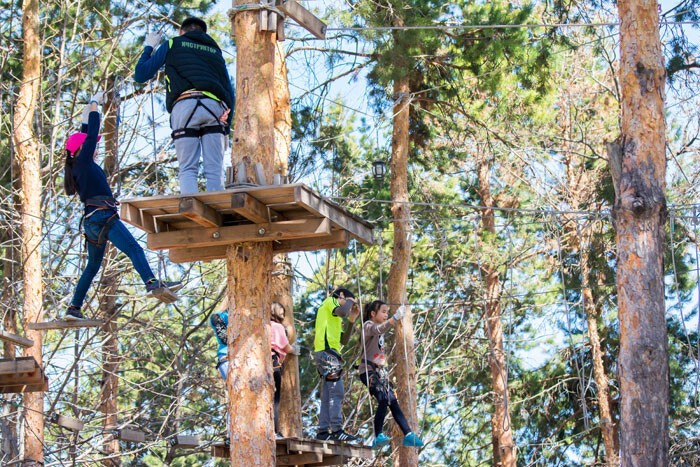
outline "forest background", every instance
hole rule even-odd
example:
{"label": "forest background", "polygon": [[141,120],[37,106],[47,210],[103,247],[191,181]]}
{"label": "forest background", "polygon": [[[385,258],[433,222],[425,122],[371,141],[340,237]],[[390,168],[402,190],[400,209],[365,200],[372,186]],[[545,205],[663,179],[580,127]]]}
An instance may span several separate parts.
{"label": "forest background", "polygon": [[[299,362],[304,426],[311,436],[316,422],[318,379],[311,356],[314,312],[330,287],[345,286],[357,292],[363,303],[388,296],[385,282],[391,263],[393,230],[388,181],[374,178],[370,169],[375,160],[389,161],[395,81],[406,79],[410,89],[409,165],[411,264],[407,288],[414,319],[415,349],[393,340],[390,360],[415,351],[418,430],[427,444],[420,457],[422,465],[493,465],[492,432],[496,383],[507,388],[501,430],[511,430],[521,465],[593,465],[605,462],[604,430],[615,429],[619,398],[616,367],[619,344],[615,280],[616,251],[611,209],[614,192],[605,145],[619,136],[618,30],[615,5],[605,2],[372,2],[360,0],[336,4],[307,3],[330,24],[326,41],[317,41],[299,28],[288,26],[285,48],[292,99],[292,140],[288,171],[290,181],[304,183],[374,223],[379,245],[291,255],[296,330],[304,350]],[[79,227],[82,206],[62,192],[62,148],[66,135],[77,128],[82,107],[93,91],[106,87],[118,94],[105,115],[118,131],[117,147],[105,149],[104,166],[120,199],[177,192],[177,167],[160,85],[137,86],[131,78],[146,30],[161,29],[174,36],[172,26],[191,14],[205,16],[234,71],[235,53],[224,3],[72,1],[41,1],[42,77],[34,126],[41,152],[43,301],[49,319],[63,313],[86,255]],[[179,302],[170,306],[143,299],[138,280],[123,255],[111,254],[89,298],[87,314],[95,317],[106,299],[118,306],[118,337],[112,356],[117,356],[119,425],[147,432],[148,443],[121,443],[119,461],[124,465],[214,465],[207,443],[221,440],[225,431],[225,388],[215,368],[215,343],[207,319],[223,297],[224,262],[171,264],[163,254],[147,253],[161,276],[184,278],[187,286]],[[686,1],[661,5],[662,33],[667,61],[667,143],[669,212],[666,236],[666,299],[670,362],[670,454],[674,466],[700,463],[698,265],[698,84],[693,35],[700,5]],[[105,345],[111,336],[97,329],[46,334],[43,360],[51,383],[45,399],[45,414],[62,413],[87,422],[78,434],[47,423],[45,446],[46,465],[101,462],[104,419],[100,405]],[[1,66],[0,95],[0,246],[3,287],[0,305],[6,330],[22,321],[18,199],[21,189],[9,139],[23,64],[20,2],[0,2]],[[22,437],[21,396],[5,395],[2,401],[0,463],[18,456]],[[348,430],[371,440],[372,401],[363,385],[349,377],[345,409]],[[199,450],[175,450],[166,442],[179,434],[197,434],[203,439]],[[505,365],[494,375],[488,360],[500,338]],[[347,362],[357,362],[363,351],[357,333],[345,351]],[[493,330],[493,303],[497,303],[500,337]],[[386,452],[374,462],[391,464],[393,454]],[[398,15],[405,28],[386,29]]]}

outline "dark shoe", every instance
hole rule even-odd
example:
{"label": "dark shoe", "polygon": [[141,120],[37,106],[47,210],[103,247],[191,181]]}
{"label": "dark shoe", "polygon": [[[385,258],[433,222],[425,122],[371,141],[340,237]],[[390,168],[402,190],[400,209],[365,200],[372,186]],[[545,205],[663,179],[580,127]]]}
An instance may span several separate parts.
{"label": "dark shoe", "polygon": [[167,288],[172,292],[176,292],[182,288],[183,286],[182,282],[178,281],[161,281],[154,278],[149,280],[146,285],[147,292],[151,292],[157,289],[163,288]]}
{"label": "dark shoe", "polygon": [[330,434],[328,440],[339,441],[349,443],[354,443],[360,441],[359,437],[351,435],[343,430],[341,429]]}
{"label": "dark shoe", "polygon": [[81,313],[80,308],[72,305],[67,309],[64,319],[66,321],[74,321],[83,320],[85,319],[83,314]]}
{"label": "dark shoe", "polygon": [[276,431],[275,436],[277,440],[286,438],[281,434],[282,433],[277,432]]}
{"label": "dark shoe", "polygon": [[331,435],[330,431],[326,430],[322,430],[317,432],[316,437],[317,440],[329,440]]}
{"label": "dark shoe", "polygon": [[226,448],[230,448],[230,437],[227,436],[224,441],[224,445]]}
{"label": "dark shoe", "polygon": [[214,329],[216,337],[220,344],[227,345],[227,326],[223,319],[219,313],[216,313],[211,316],[210,320],[211,324]]}

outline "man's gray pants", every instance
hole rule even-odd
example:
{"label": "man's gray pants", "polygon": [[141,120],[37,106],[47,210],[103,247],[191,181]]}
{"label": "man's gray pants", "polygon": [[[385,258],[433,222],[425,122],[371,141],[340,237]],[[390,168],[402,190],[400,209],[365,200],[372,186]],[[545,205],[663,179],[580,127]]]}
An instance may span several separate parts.
{"label": "man's gray pants", "polygon": [[[178,138],[174,142],[179,164],[180,193],[195,193],[199,191],[197,182],[200,154],[203,161],[204,171],[206,179],[206,191],[216,191],[224,189],[224,178],[223,161],[226,135],[219,133],[211,133],[198,137],[188,137]],[[188,98],[175,103],[170,116],[171,128],[174,130],[186,128],[198,129],[218,124],[218,116],[222,115],[225,110],[224,104],[213,99],[207,98],[201,98],[201,104],[197,106],[198,99],[194,98]],[[211,114],[203,105],[211,110]]]}
{"label": "man's gray pants", "polygon": [[[318,431],[324,431],[329,430],[332,432],[340,430],[343,426],[342,405],[344,398],[344,390],[342,377],[335,381],[326,381],[324,377],[321,386],[321,404],[319,416],[319,424]],[[315,357],[318,366],[323,357],[323,352],[316,352]]]}

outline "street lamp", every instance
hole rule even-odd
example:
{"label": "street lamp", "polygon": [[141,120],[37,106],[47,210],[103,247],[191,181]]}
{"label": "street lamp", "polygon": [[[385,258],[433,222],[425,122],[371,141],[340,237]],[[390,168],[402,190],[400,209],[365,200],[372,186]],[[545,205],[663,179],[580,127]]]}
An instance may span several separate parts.
{"label": "street lamp", "polygon": [[374,160],[372,167],[372,172],[375,180],[379,181],[383,180],[386,173],[386,165],[384,161],[380,160]]}

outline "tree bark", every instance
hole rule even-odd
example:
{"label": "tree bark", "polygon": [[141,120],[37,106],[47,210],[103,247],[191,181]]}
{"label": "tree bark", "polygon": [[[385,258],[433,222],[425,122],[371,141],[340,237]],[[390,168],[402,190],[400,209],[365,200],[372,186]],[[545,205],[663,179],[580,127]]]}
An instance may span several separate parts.
{"label": "tree bark", "polygon": [[[227,383],[229,402],[231,447],[230,453],[232,465],[251,466],[275,466],[276,447],[273,422],[273,384],[269,334],[271,294],[270,280],[272,268],[272,245],[268,242],[236,244],[227,250],[229,314],[228,338],[229,346],[229,369]],[[252,175],[254,163],[262,163],[268,182],[272,175],[274,163],[274,107],[275,97],[274,82],[275,40],[273,32],[258,31],[258,11],[240,11],[232,17],[238,54],[237,58],[236,99],[232,152],[232,161],[234,168],[242,160],[246,165],[247,173]],[[235,0],[234,6],[246,4],[246,0]]]}
{"label": "tree bark", "polygon": [[[119,440],[113,435],[113,431],[118,425],[118,402],[119,380],[118,373],[121,361],[119,354],[118,337],[119,328],[116,319],[119,310],[116,301],[116,294],[122,271],[106,266],[114,263],[117,256],[117,250],[109,245],[103,263],[103,270],[101,286],[100,316],[107,321],[103,329],[105,336],[102,349],[102,383],[100,395],[100,410],[104,415],[103,426],[104,430],[103,439],[103,451],[108,458],[103,460],[102,464],[106,467],[116,467],[121,465]],[[103,167],[107,176],[111,179],[118,170],[118,145],[117,102],[111,91],[108,95],[108,102],[103,125],[103,135],[105,143],[105,155]],[[110,78],[107,88],[111,89],[114,85],[114,79]]]}
{"label": "tree bark", "polygon": [[580,263],[582,282],[582,295],[583,305],[586,315],[589,341],[591,348],[594,378],[596,383],[601,431],[605,448],[605,464],[610,467],[619,466],[615,428],[615,424],[613,420],[610,405],[608,377],[605,370],[600,339],[598,332],[598,323],[599,313],[590,282],[591,269],[590,264],[590,250],[587,246],[588,242],[584,242],[580,248]]}
{"label": "tree bark", "polygon": [[664,296],[663,267],[664,230],[666,216],[665,181],[666,165],[665,148],[664,93],[665,71],[659,33],[658,2],[650,0],[620,0],[618,4],[621,26],[620,76],[622,95],[622,139],[619,183],[613,212],[618,253],[617,266],[617,280],[620,332],[619,374],[621,386],[621,418],[620,423],[621,465],[649,466],[668,465],[668,436],[669,370]]}
{"label": "tree bark", "polygon": [[[23,64],[22,80],[15,108],[14,119],[13,141],[19,168],[22,189],[20,193],[21,215],[21,259],[23,270],[23,324],[26,330],[26,337],[34,341],[34,347],[25,349],[24,355],[34,358],[42,366],[42,332],[29,330],[26,326],[30,323],[43,320],[44,315],[42,305],[43,298],[40,242],[41,238],[41,182],[40,173],[41,165],[39,145],[33,126],[38,99],[41,67],[39,21],[39,0],[22,0]],[[30,392],[24,394],[24,411],[25,425],[24,444],[25,460],[32,460],[37,463],[43,463],[44,418],[43,409],[43,392]]]}
{"label": "tree bark", "polygon": [[[392,134],[391,181],[390,188],[392,204],[391,206],[394,230],[392,261],[387,282],[389,302],[393,308],[401,304],[407,304],[407,283],[412,249],[411,236],[407,165],[408,161],[409,143],[410,91],[408,79],[404,77],[394,81],[394,116]],[[395,339],[396,344],[393,356],[397,386],[397,398],[412,429],[418,432],[415,359],[414,348],[414,333],[411,310],[409,306],[405,316],[397,325]],[[393,447],[398,449],[396,465],[407,466],[418,466],[418,450],[402,446],[403,434],[396,425],[392,442]]]}
{"label": "tree bark", "polygon": [[270,243],[257,242],[232,245],[227,250],[229,316],[228,337],[229,347],[229,367],[227,383],[229,397],[230,429],[231,446],[230,451],[232,466],[275,466],[276,447],[273,423],[273,398],[274,388],[270,350],[270,268],[272,261],[272,247]]}
{"label": "tree bark", "polygon": [[[274,80],[274,173],[286,176],[288,172],[288,163],[291,140],[291,119],[290,96],[287,78],[287,72],[284,49],[281,42],[275,43]],[[279,431],[286,436],[302,437],[302,422],[298,356],[289,354],[285,359],[282,370],[281,395],[279,410]],[[294,321],[294,313],[292,293],[293,277],[292,267],[287,254],[276,254],[273,260],[274,265],[271,279],[272,299],[283,305],[286,311],[284,323],[290,343],[294,343],[297,339]]]}
{"label": "tree bark", "polygon": [[[500,304],[500,294],[501,284],[497,265],[487,262],[481,265],[482,274],[485,281],[485,323],[485,333],[489,342],[489,361],[492,378],[492,387],[494,402],[494,409],[491,421],[493,456],[494,460],[493,465],[514,467],[516,463],[515,446],[512,433],[511,419],[508,409],[509,396],[507,383],[508,377],[504,351]],[[482,237],[492,236],[496,233],[495,222],[494,200],[490,188],[490,178],[491,164],[488,158],[482,155],[478,162],[479,194],[482,206],[486,207],[481,211]]]}

